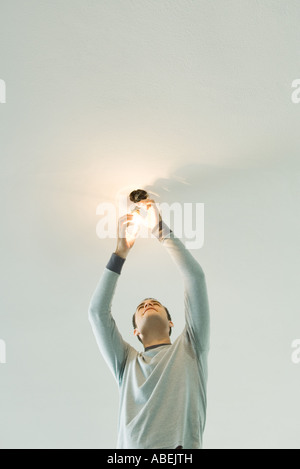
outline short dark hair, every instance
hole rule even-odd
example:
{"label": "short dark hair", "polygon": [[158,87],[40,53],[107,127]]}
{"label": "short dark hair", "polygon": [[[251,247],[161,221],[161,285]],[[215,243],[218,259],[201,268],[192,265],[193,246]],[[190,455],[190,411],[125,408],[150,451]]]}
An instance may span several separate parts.
{"label": "short dark hair", "polygon": [[[134,329],[138,328],[137,327],[135,316],[136,312],[133,315],[132,320],[132,324]],[[165,310],[169,321],[173,321],[172,320],[171,316],[167,308],[163,305],[161,306],[163,306]],[[159,301],[153,298],[146,298],[142,301],[148,300],[146,299],[151,299],[158,302]],[[169,336],[170,336],[172,332],[172,328],[170,326],[169,331]],[[138,340],[142,343],[142,341],[139,336],[137,336]],[[160,301],[159,303],[161,304]]]}

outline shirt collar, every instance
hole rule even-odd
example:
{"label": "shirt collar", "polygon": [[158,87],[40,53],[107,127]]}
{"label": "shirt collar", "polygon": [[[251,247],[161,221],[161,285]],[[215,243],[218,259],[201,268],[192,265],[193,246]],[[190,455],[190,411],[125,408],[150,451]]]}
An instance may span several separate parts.
{"label": "shirt collar", "polygon": [[161,343],[163,344],[158,344],[146,347],[144,350],[145,351],[147,351],[154,348],[166,345],[173,345],[170,343]]}

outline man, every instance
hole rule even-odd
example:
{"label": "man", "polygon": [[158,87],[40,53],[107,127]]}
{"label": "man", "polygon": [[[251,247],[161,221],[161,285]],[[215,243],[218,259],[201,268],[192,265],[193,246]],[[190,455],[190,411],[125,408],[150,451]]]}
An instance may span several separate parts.
{"label": "man", "polygon": [[190,449],[202,448],[202,438],[205,425],[206,415],[207,360],[209,346],[209,327],[210,319],[205,276],[201,267],[191,254],[162,220],[154,200],[147,199],[139,203],[145,205],[148,215],[148,227],[161,244],[168,252],[180,271],[184,282],[184,304],[186,324],[182,334],[171,344],[170,335],[173,325],[168,310],[158,301],[152,298],[144,299],[138,306],[133,317],[134,333],[143,344],[144,351],[140,352],[124,341],[111,314],[111,306],[117,283],[124,263],[135,241],[135,236],[129,233],[128,229],[133,223],[133,217],[131,213],[119,219],[119,225],[117,247],[106,266],[90,302],[89,309],[89,319],[101,353],[116,378],[119,387],[120,399],[117,449],[173,449],[177,448]]}

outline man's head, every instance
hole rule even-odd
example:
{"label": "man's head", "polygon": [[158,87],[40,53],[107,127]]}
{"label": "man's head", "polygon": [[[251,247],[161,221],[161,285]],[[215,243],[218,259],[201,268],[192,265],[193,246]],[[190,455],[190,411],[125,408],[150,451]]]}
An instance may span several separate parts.
{"label": "man's head", "polygon": [[134,329],[134,333],[140,342],[144,344],[143,338],[148,338],[160,340],[164,337],[170,336],[172,331],[173,324],[168,309],[157,300],[153,298],[145,298],[138,306],[132,318],[132,322]]}

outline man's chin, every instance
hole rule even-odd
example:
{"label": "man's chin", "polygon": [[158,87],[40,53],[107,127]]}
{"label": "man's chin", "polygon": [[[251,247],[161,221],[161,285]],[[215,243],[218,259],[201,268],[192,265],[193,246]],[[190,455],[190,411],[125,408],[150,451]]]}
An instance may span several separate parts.
{"label": "man's chin", "polygon": [[152,311],[158,312],[153,308],[149,308],[149,309],[145,311],[142,315],[143,316],[149,312],[149,311],[152,312],[150,311],[154,312]]}
{"label": "man's chin", "polygon": [[143,330],[146,325],[147,329],[149,327],[157,328],[161,329],[160,328],[165,325],[164,322],[165,322],[160,314],[155,311],[150,310],[144,314],[143,319]]}

